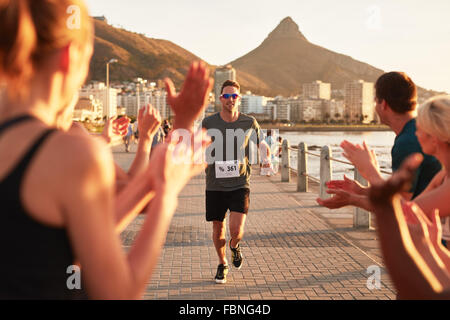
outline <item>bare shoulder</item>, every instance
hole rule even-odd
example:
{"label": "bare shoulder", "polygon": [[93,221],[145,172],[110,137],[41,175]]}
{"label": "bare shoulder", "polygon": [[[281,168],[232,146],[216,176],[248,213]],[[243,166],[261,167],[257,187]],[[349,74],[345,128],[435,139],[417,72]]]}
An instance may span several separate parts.
{"label": "bare shoulder", "polygon": [[83,174],[87,171],[96,170],[100,170],[100,173],[105,170],[114,170],[114,164],[111,152],[107,145],[99,139],[95,139],[87,135],[81,134],[79,135],[61,132],[57,132],[51,142],[50,155],[57,158],[61,169],[65,171],[66,175],[72,175]]}
{"label": "bare shoulder", "polygon": [[442,168],[433,178],[429,185],[431,190],[440,186],[446,183],[448,181],[447,177],[446,179],[447,173],[445,169],[446,168]]}

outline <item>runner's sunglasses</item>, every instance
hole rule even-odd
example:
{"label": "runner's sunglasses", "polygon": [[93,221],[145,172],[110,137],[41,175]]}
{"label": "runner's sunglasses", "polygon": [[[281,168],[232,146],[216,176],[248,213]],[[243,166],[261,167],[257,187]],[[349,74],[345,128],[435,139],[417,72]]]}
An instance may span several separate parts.
{"label": "runner's sunglasses", "polygon": [[222,94],[222,97],[225,99],[229,99],[231,96],[234,100],[237,99],[239,96],[240,98],[240,95],[235,93],[233,94]]}

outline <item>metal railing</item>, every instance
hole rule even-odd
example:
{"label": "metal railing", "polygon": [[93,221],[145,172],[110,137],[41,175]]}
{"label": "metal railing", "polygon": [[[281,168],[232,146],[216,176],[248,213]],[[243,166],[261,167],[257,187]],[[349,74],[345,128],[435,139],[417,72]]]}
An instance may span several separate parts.
{"label": "metal railing", "polygon": [[[309,188],[308,182],[311,180],[319,184],[319,197],[323,199],[329,198],[332,196],[325,192],[327,188],[326,183],[332,179],[332,161],[338,162],[352,166],[354,169],[354,179],[364,186],[368,185],[367,181],[362,177],[352,163],[339,159],[333,158],[331,149],[328,145],[322,146],[320,154],[316,154],[308,151],[308,147],[305,142],[299,143],[297,148],[290,146],[290,142],[286,139],[284,139],[282,145],[281,174],[281,182],[291,182],[291,171],[296,172],[297,174],[297,192],[308,192]],[[353,227],[358,227],[371,228],[371,221],[370,212],[359,208],[355,208],[353,222]],[[308,173],[308,156],[311,156],[320,158],[320,178],[318,179]],[[291,151],[298,153],[297,165],[297,169],[290,168]],[[390,172],[384,171],[380,171],[385,174],[391,174]]]}

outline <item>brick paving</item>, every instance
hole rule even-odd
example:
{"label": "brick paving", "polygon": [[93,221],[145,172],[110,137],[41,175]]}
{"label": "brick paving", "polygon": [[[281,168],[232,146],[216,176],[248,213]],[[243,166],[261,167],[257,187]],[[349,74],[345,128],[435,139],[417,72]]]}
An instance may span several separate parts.
{"label": "brick paving", "polygon": [[[250,210],[246,223],[244,239],[241,243],[244,263],[240,270],[230,268],[226,284],[218,285],[213,280],[219,262],[211,239],[212,225],[205,221],[205,176],[201,175],[192,179],[179,196],[179,204],[170,227],[163,251],[146,290],[144,299],[183,300],[266,300],[312,300],[395,299],[396,292],[382,263],[375,231],[371,230],[353,229],[351,225],[352,209],[346,208],[334,212],[318,206],[315,201],[316,193],[296,193],[294,182],[281,184],[279,175],[269,178],[259,176],[259,169],[255,169],[252,176],[251,187]],[[125,250],[132,245],[145,216],[137,218],[121,235]],[[123,146],[115,146],[113,150],[114,158],[125,169],[129,168],[135,152],[125,153]],[[378,265],[381,272],[381,286],[372,290],[368,289],[368,267]],[[228,249],[227,256],[231,263],[231,254]]]}

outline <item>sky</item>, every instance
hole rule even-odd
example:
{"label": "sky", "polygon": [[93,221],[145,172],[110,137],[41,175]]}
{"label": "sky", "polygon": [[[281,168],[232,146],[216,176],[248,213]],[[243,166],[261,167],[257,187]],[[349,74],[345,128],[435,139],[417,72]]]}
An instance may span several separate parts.
{"label": "sky", "polygon": [[450,0],[444,0],[281,0],[228,0],[224,1],[210,0],[164,0],[160,1],[128,0],[86,0],[92,16],[105,15],[111,25],[135,32],[142,33],[149,37],[168,40],[191,52],[212,65],[224,65],[246,54],[260,45],[268,35],[288,15],[299,25],[299,29],[310,42],[336,52],[347,55],[385,71],[405,71],[416,84],[427,89],[450,92]]}

